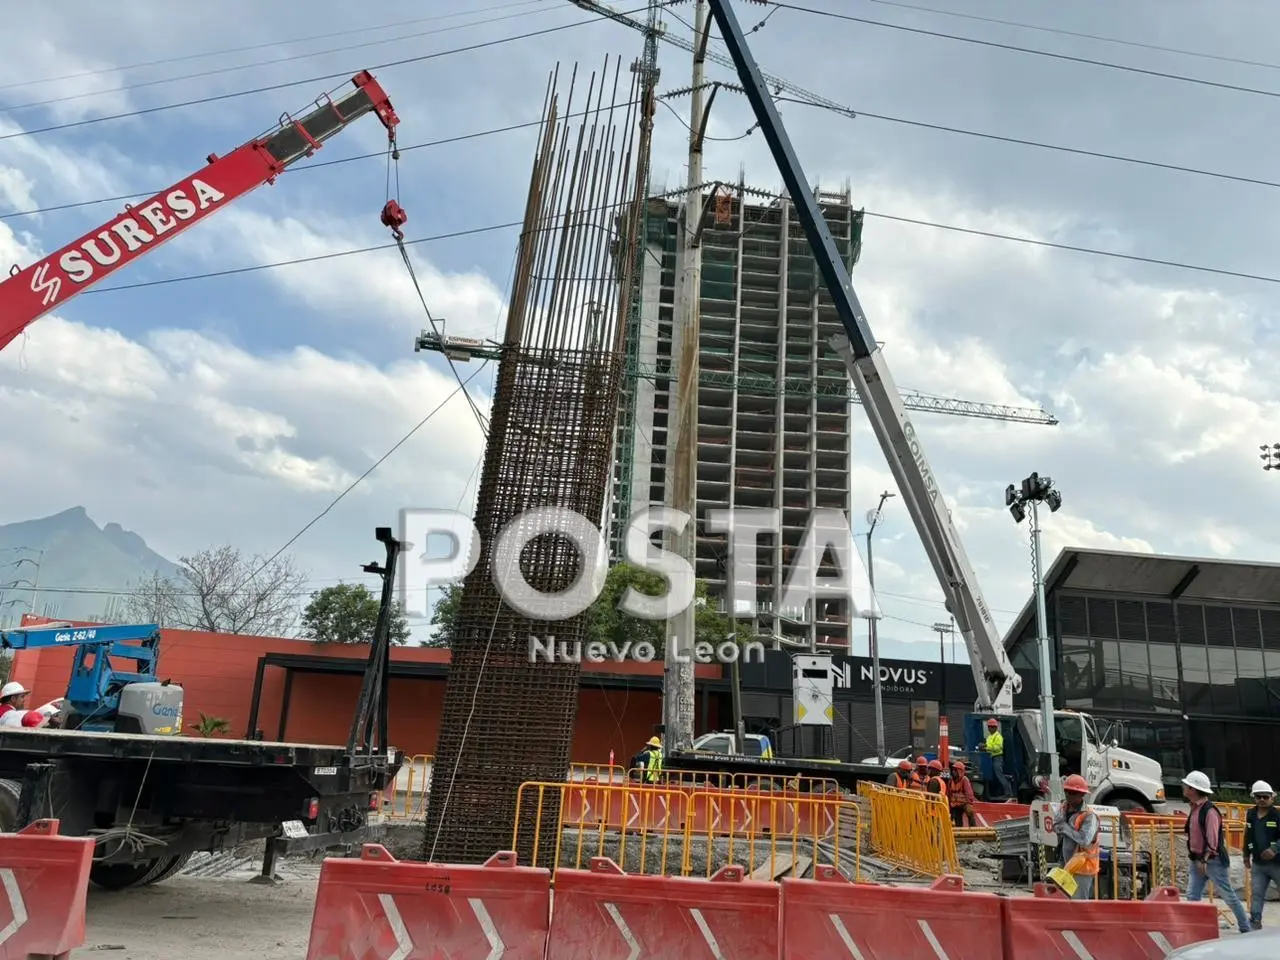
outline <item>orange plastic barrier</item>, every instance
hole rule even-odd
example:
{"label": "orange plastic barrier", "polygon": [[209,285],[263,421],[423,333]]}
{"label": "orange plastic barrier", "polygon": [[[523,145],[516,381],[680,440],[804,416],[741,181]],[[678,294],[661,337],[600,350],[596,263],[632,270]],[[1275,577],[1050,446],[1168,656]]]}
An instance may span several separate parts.
{"label": "orange plastic barrier", "polygon": [[693,834],[759,835],[767,833],[805,837],[822,837],[831,835],[836,831],[837,806],[819,796],[749,792],[709,791],[692,795],[687,806],[687,816]]}
{"label": "orange plastic barrier", "polygon": [[779,956],[778,927],[778,888],[776,884],[743,879],[742,866],[727,866],[709,879],[625,875],[608,857],[593,858],[590,870],[557,870],[553,912],[547,956],[560,960],[625,960],[643,957],[661,957],[667,960],[700,960],[711,957],[723,960],[776,960]]}
{"label": "orange plastic barrier", "polygon": [[94,847],[93,839],[58,836],[59,820],[43,819],[32,823],[17,833],[0,833],[0,887],[4,888],[0,902],[0,958],[61,957],[84,944],[86,899]]}
{"label": "orange plastic barrier", "polygon": [[1181,902],[1176,887],[1156,889],[1144,902],[1106,900],[1072,901],[1060,892],[1037,883],[1034,896],[1005,899],[1004,960],[1040,960],[1047,957],[1069,957],[1084,960],[1145,960],[1165,957],[1176,947],[1219,937],[1217,910],[1211,903]]}
{"label": "orange plastic barrier", "polygon": [[990,826],[998,822],[1010,819],[1028,820],[1030,813],[1030,806],[1025,804],[975,802],[973,806],[975,812],[980,819],[979,825]]}
{"label": "orange plastic barrier", "polygon": [[585,784],[581,786],[571,786],[565,789],[561,818],[562,826],[602,827],[613,830],[670,832],[677,833],[683,830],[688,795],[681,791],[639,786]]}
{"label": "orange plastic barrier", "polygon": [[548,870],[517,866],[514,852],[497,853],[482,866],[462,866],[398,861],[379,844],[364,845],[360,859],[329,858],[323,862],[306,960],[364,960],[393,957],[397,960],[482,960],[500,955],[505,960],[543,960],[549,927],[550,901],[550,875]]}
{"label": "orange plastic barrier", "polygon": [[1003,898],[987,893],[965,892],[960,876],[942,876],[930,888],[896,887],[850,882],[832,868],[819,868],[815,880],[787,879],[781,880],[781,957],[794,958],[861,957],[900,960],[1002,960],[1000,937]]}

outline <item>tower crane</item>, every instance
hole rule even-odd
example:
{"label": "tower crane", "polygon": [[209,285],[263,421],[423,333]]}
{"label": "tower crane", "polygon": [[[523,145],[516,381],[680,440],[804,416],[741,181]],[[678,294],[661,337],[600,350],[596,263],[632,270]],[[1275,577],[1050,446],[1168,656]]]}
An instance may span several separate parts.
{"label": "tower crane", "polygon": [[[750,374],[736,374],[703,368],[699,372],[699,385],[706,387],[735,387],[741,393],[762,396],[810,396],[817,395],[834,396],[847,395],[851,402],[862,404],[864,399],[855,392],[849,392],[847,380],[828,379],[825,383],[808,378],[788,378],[780,382],[772,377]],[[903,391],[901,395],[905,409],[962,417],[1051,426],[1059,425],[1058,418],[1043,409],[966,400],[914,391]],[[415,351],[441,352],[455,362],[466,362],[472,359],[497,360],[501,358],[502,346],[494,341],[444,335],[438,332],[424,330],[415,340]],[[628,378],[655,381],[670,381],[673,377],[669,368],[629,359],[625,373]]]}
{"label": "tower crane", "polygon": [[[680,36],[673,36],[667,33],[664,25],[653,26],[596,0],[570,0],[575,6],[645,33],[647,37],[656,37],[687,52],[695,52],[695,43]],[[782,78],[762,72],[762,76],[776,93],[786,92],[811,103],[851,117],[857,116],[855,111],[850,107],[800,87]],[[706,49],[704,56],[708,60],[735,70],[737,66],[730,57]],[[653,21],[653,7],[651,3],[648,19]]]}

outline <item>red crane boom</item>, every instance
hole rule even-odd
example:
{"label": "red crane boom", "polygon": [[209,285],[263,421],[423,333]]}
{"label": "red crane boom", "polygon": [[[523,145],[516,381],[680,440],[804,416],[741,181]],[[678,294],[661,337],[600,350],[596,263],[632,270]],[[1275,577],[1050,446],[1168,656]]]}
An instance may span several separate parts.
{"label": "red crane boom", "polygon": [[[385,91],[369,72],[363,71],[352,78],[355,89],[335,101],[326,95],[316,100],[316,108],[301,119],[285,114],[274,132],[247,143],[223,157],[208,155],[207,166],[139,205],[126,205],[123,213],[70,244],[25,269],[13,268],[9,277],[0,284],[0,350],[38,318],[237,199],[265,184],[271,184],[291,164],[312,154],[323,142],[363,115],[374,112],[387,129],[390,143],[394,146],[398,118]],[[394,199],[383,210],[382,221],[398,235],[406,217]]]}

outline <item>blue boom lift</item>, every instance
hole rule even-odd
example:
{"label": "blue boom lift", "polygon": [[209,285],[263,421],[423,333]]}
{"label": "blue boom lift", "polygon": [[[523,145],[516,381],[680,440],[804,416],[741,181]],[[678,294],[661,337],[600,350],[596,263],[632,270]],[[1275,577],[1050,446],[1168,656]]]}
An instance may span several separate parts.
{"label": "blue boom lift", "polygon": [[[51,624],[0,632],[0,649],[17,651],[71,647],[75,650],[72,671],[57,726],[89,732],[109,732],[175,736],[182,732],[183,690],[179,685],[157,679],[157,671],[160,630],[157,624],[89,627],[72,627],[66,624]],[[122,662],[132,665],[132,670],[116,669]]]}

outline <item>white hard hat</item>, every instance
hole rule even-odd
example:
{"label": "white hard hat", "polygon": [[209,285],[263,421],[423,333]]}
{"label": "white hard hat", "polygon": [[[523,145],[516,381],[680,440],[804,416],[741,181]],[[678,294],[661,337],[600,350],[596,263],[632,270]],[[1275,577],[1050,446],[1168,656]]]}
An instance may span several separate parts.
{"label": "white hard hat", "polygon": [[1191,771],[1181,782],[1185,785],[1205,795],[1212,795],[1213,791],[1210,781],[1206,774],[1200,771]]}
{"label": "white hard hat", "polygon": [[30,692],[24,688],[22,684],[16,681],[11,681],[4,684],[0,689],[0,699],[4,699],[13,696]]}
{"label": "white hard hat", "polygon": [[1274,795],[1274,791],[1268,782],[1262,780],[1258,780],[1252,786],[1250,792],[1254,795],[1265,794],[1270,795]]}

